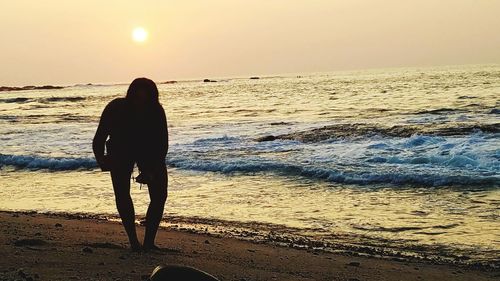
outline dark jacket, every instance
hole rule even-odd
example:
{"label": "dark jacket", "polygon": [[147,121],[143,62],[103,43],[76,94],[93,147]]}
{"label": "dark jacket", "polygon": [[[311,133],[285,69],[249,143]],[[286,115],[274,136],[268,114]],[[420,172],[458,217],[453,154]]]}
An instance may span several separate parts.
{"label": "dark jacket", "polygon": [[98,128],[93,140],[93,150],[97,160],[104,156],[105,145],[107,154],[111,156],[114,160],[128,160],[149,165],[157,165],[165,163],[165,159],[168,149],[168,133],[166,116],[163,107],[159,104],[154,105],[142,112],[134,111],[129,101],[124,98],[117,98],[110,102],[105,108],[101,116]]}

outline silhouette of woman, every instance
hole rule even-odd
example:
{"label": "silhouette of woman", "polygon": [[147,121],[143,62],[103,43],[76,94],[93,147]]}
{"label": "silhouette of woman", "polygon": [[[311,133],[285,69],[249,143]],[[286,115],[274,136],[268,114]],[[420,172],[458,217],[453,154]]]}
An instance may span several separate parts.
{"label": "silhouette of woman", "polygon": [[[102,171],[110,171],[118,211],[127,234],[133,251],[148,250],[157,248],[154,243],[159,224],[162,218],[167,195],[168,178],[166,168],[165,159],[168,149],[168,139],[167,122],[164,110],[159,101],[159,93],[156,85],[152,80],[145,78],[137,78],[130,84],[125,98],[117,98],[111,101],[104,109],[93,142],[93,150],[98,164]],[[141,174],[135,179],[139,182],[147,184],[150,198],[150,202],[146,217],[146,229],[142,248],[137,236],[135,226],[135,213],[133,203],[130,194],[130,177],[136,162]],[[106,155],[103,153],[106,147]]]}

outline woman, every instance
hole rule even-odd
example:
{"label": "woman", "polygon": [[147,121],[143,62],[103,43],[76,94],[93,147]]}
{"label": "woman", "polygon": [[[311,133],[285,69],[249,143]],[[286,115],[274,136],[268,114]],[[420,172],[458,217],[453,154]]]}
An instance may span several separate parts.
{"label": "woman", "polygon": [[[167,197],[167,189],[168,181],[165,160],[168,149],[168,139],[167,122],[164,110],[159,101],[157,85],[152,80],[145,78],[137,78],[130,84],[125,98],[117,98],[110,102],[105,108],[101,116],[100,122],[93,140],[93,150],[98,164],[102,171],[110,171],[118,211],[127,234],[133,251],[148,250],[157,248],[154,243],[157,230],[163,215],[164,207]],[[150,198],[150,204],[147,211],[146,220],[146,230],[142,248],[137,236],[135,226],[135,215],[133,203],[130,194],[130,177],[135,163],[139,167],[140,175],[135,179],[139,182],[147,184]],[[103,153],[106,146],[106,155]]]}

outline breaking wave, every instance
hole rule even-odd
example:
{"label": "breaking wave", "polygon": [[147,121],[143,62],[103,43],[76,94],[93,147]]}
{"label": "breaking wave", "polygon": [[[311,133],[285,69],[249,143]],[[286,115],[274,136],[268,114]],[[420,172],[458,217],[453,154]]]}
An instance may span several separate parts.
{"label": "breaking wave", "polygon": [[[434,169],[412,169],[393,166],[389,168],[380,169],[373,166],[367,166],[358,169],[342,167],[342,164],[335,167],[324,167],[320,165],[302,165],[254,157],[250,157],[231,159],[201,159],[190,156],[175,156],[169,158],[169,165],[179,169],[192,170],[230,174],[238,173],[242,174],[271,173],[283,176],[298,176],[316,180],[321,180],[330,182],[365,185],[372,184],[397,184],[427,186],[433,186],[466,185],[470,186],[489,185],[500,185],[500,176],[495,173],[484,173],[480,175],[474,174],[469,175],[460,171],[451,172],[447,170]],[[6,155],[0,154],[0,167],[11,166],[21,169],[36,170],[67,171],[98,168],[94,158],[56,158],[20,155]],[[371,162],[387,162],[382,160],[374,160]],[[459,166],[463,164],[452,163]]]}
{"label": "breaking wave", "polygon": [[74,97],[51,97],[45,98],[38,100],[41,102],[66,102],[64,101],[72,102],[81,101],[87,99],[84,97],[76,96]]}
{"label": "breaking wave", "polygon": [[427,186],[436,186],[465,185],[471,186],[490,185],[500,185],[500,176],[494,174],[476,175],[467,175],[459,172],[453,173],[449,173],[449,171],[435,172],[428,170],[417,171],[409,169],[395,168],[382,170],[378,169],[361,169],[357,170],[353,169],[346,169],[339,166],[338,168],[299,165],[274,161],[268,161],[260,159],[216,160],[206,160],[174,158],[169,161],[169,164],[177,168],[202,171],[218,172],[227,174],[234,173],[252,174],[253,173],[267,172],[274,173],[285,176],[299,176],[317,180],[324,180],[329,182],[366,185],[371,184],[397,184]]}
{"label": "breaking wave", "polygon": [[462,123],[456,123],[454,124],[425,124],[397,125],[390,127],[386,127],[369,124],[338,124],[332,125],[279,135],[268,135],[256,139],[256,141],[272,141],[280,139],[285,140],[295,140],[303,142],[318,142],[330,139],[351,137],[370,136],[376,135],[392,137],[410,137],[414,135],[449,136],[461,136],[479,132],[492,133],[500,133],[500,123],[486,124]]}
{"label": "breaking wave", "polygon": [[19,97],[17,98],[12,98],[0,99],[0,103],[24,103],[29,101],[32,99],[28,98]]}
{"label": "breaking wave", "polygon": [[58,158],[53,158],[37,156],[17,155],[8,155],[0,154],[0,167],[7,166],[12,166],[17,168],[35,170],[40,170],[44,169],[52,171],[63,171],[83,169],[87,169],[96,168],[97,164],[94,159],[90,158],[68,158],[64,157]]}

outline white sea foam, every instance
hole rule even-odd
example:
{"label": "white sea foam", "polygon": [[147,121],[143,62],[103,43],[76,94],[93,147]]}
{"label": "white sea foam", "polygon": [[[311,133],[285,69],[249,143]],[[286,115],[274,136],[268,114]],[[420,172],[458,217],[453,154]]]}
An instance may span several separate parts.
{"label": "white sea foam", "polygon": [[18,168],[33,170],[40,170],[42,169],[54,171],[68,171],[82,169],[87,169],[96,168],[97,164],[95,160],[91,158],[50,158],[38,156],[14,155],[6,155],[0,154],[0,168],[3,166],[12,166]]}
{"label": "white sea foam", "polygon": [[[246,139],[225,136],[199,139],[189,144],[178,144],[171,147],[168,164],[180,169],[226,173],[271,173],[283,176],[297,176],[340,183],[361,184],[372,184],[376,183],[416,185],[422,186],[461,185],[492,185],[496,186],[500,184],[499,138],[493,138],[487,133],[459,137],[413,136],[409,138],[396,138],[380,137],[350,140],[328,141],[312,145],[294,141],[280,141],[260,143]],[[18,168],[58,170],[91,169],[97,167],[93,158],[71,158],[16,155],[0,155],[0,165],[10,165]]]}

